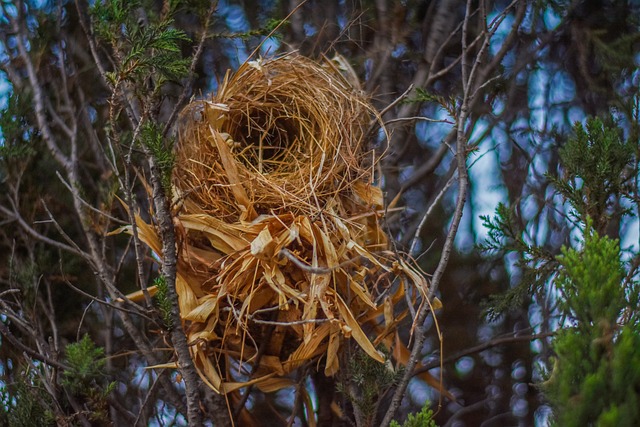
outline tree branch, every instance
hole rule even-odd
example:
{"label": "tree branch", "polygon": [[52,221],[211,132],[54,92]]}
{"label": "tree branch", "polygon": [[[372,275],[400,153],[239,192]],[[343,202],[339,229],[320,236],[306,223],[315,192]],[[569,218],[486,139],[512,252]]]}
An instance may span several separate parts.
{"label": "tree branch", "polygon": [[68,369],[67,366],[53,359],[30,348],[25,345],[13,335],[9,329],[4,322],[0,321],[0,333],[13,345],[18,349],[22,351],[35,359],[47,364],[53,367],[60,369]]}

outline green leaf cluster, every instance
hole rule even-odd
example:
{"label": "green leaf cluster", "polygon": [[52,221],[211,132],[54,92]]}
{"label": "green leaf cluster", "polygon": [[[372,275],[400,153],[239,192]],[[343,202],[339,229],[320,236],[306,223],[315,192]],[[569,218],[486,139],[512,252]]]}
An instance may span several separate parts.
{"label": "green leaf cluster", "polygon": [[168,296],[168,286],[164,276],[158,276],[154,281],[153,285],[157,286],[157,291],[155,295],[156,302],[157,306],[160,311],[164,324],[167,329],[172,329],[173,323],[171,312],[172,307],[171,302]]}
{"label": "green leaf cluster", "polygon": [[556,424],[562,426],[634,426],[640,418],[640,331],[637,320],[637,309],[638,287],[632,284],[625,286],[625,273],[621,261],[618,241],[598,235],[588,221],[584,239],[584,246],[580,249],[564,249],[559,259],[562,269],[556,283],[563,296],[560,307],[575,326],[561,331],[553,342],[556,360],[551,379],[543,384],[543,389],[555,408]]}
{"label": "green leaf cluster", "polygon": [[[623,138],[622,130],[611,122],[607,124],[598,118],[589,118],[585,126],[580,123],[574,125],[573,134],[560,151],[561,175],[546,175],[550,181],[567,202],[579,226],[591,220],[596,232],[602,233],[611,219],[614,204],[627,189],[629,178],[627,170],[632,161],[634,154],[633,144]],[[522,271],[522,278],[519,283],[501,294],[492,295],[483,303],[485,315],[492,321],[505,312],[520,307],[531,295],[539,290],[554,277],[560,267],[555,255],[543,246],[530,243],[534,240],[528,237],[514,211],[501,203],[497,208],[495,216],[482,216],[483,225],[488,231],[488,238],[478,247],[481,251],[503,257],[511,253],[517,254],[516,266]],[[628,214],[624,209],[620,214]]]}
{"label": "green leaf cluster", "polygon": [[66,356],[65,361],[69,368],[62,373],[62,384],[74,394],[87,394],[90,389],[105,376],[104,370],[105,364],[104,353],[104,349],[96,345],[86,333],[79,342],[70,344],[66,346]]}
{"label": "green leaf cluster", "polygon": [[0,425],[11,427],[19,427],[48,426],[55,425],[55,419],[53,414],[49,408],[53,403],[38,378],[27,373],[25,376],[18,376],[18,382],[10,385],[4,385],[0,387]]}
{"label": "green leaf cluster", "polygon": [[560,194],[568,201],[575,210],[578,217],[583,221],[587,217],[592,218],[597,231],[602,232],[609,219],[609,209],[614,200],[618,198],[623,191],[628,178],[624,172],[626,167],[631,161],[634,151],[633,145],[624,139],[620,128],[606,125],[598,118],[587,119],[586,127],[579,123],[574,124],[574,134],[560,151],[561,164],[564,170],[564,177],[549,177]]}
{"label": "green leaf cluster", "polygon": [[81,399],[88,410],[88,419],[97,423],[106,422],[109,418],[107,398],[115,389],[117,382],[105,383],[106,378],[104,349],[96,345],[86,333],[80,341],[67,345],[65,351],[66,355],[65,362],[69,367],[62,372],[62,385],[72,394]]}
{"label": "green leaf cluster", "polygon": [[280,40],[284,37],[281,32],[274,32],[280,25],[280,29],[289,22],[285,20],[269,18],[263,26],[245,32],[231,33],[221,33],[213,34],[212,37],[215,38],[236,39],[247,40],[253,37],[263,37],[268,36]]}
{"label": "green leaf cluster", "polygon": [[505,257],[509,253],[515,253],[519,256],[515,264],[522,272],[520,283],[508,289],[504,293],[492,295],[482,303],[484,315],[491,321],[495,320],[504,313],[521,306],[529,297],[533,293],[542,287],[556,270],[558,264],[552,254],[543,247],[530,243],[530,239],[526,239],[526,234],[517,220],[515,213],[504,204],[500,203],[497,208],[495,217],[487,216],[480,216],[484,226],[488,231],[487,239],[477,247],[483,252]]}
{"label": "green leaf cluster", "polygon": [[143,126],[140,138],[143,145],[148,148],[161,173],[162,184],[166,194],[171,194],[171,178],[172,172],[176,159],[173,150],[173,140],[167,140],[163,137],[161,128],[158,123],[147,121]]}
{"label": "green leaf cluster", "polygon": [[[540,386],[554,407],[554,423],[560,426],[633,426],[640,417],[640,323],[638,317],[639,288],[626,271],[618,240],[603,236],[617,201],[627,192],[628,170],[634,155],[633,143],[624,140],[621,129],[612,123],[607,124],[599,119],[588,119],[585,126],[576,122],[573,134],[559,153],[563,176],[548,176],[567,203],[582,238],[561,249],[561,253],[554,257],[543,248],[528,244],[513,212],[501,204],[495,218],[483,217],[490,236],[480,249],[503,254],[513,252],[521,258],[518,264],[524,272],[522,283],[503,295],[489,301],[489,315],[508,308],[508,303],[522,303],[528,294],[521,289],[535,290],[535,284],[549,283],[558,290],[558,313],[564,321],[553,341],[552,348],[555,353],[554,366],[549,379]],[[628,213],[622,209],[618,214]]]}
{"label": "green leaf cluster", "polygon": [[624,277],[624,272],[620,259],[619,244],[617,240],[599,236],[591,227],[592,222],[588,221],[584,239],[584,249],[580,251],[564,247],[561,254],[558,258],[562,267],[555,283],[563,295],[561,306],[566,313],[570,313],[584,325],[590,328],[599,321],[604,321],[608,324],[614,324],[626,304],[624,292],[621,292],[621,284]]}
{"label": "green leaf cluster", "polygon": [[[343,393],[352,404],[358,408],[365,418],[372,421],[375,417],[377,408],[380,400],[385,394],[388,389],[398,382],[404,373],[403,369],[394,369],[389,362],[382,364],[372,359],[361,350],[356,350],[349,359],[341,379],[337,383],[336,388],[338,392]],[[384,349],[380,350],[384,353]]]}
{"label": "green leaf cluster", "polygon": [[0,145],[0,161],[4,162],[8,162],[29,157],[35,155],[35,151],[30,142],[34,136],[34,133],[30,121],[33,108],[32,105],[31,97],[25,94],[18,94],[14,93],[8,99],[8,103],[7,107],[0,115],[0,126],[2,138]]}
{"label": "green leaf cluster", "polygon": [[409,414],[406,421],[402,424],[400,424],[394,420],[390,423],[390,427],[437,427],[437,425],[433,419],[434,414],[430,407],[430,403],[428,400],[424,405],[420,412],[413,414]]}
{"label": "green leaf cluster", "polygon": [[[143,12],[139,2],[130,2],[122,0],[112,0],[104,2],[95,2],[91,9],[96,35],[112,47],[117,62],[115,70],[108,72],[107,76],[113,85],[117,86],[124,81],[132,82],[139,91],[148,86],[143,83],[150,77],[154,84],[154,89],[158,90],[167,81],[175,81],[187,76],[189,71],[190,59],[184,58],[181,52],[181,43],[191,40],[184,32],[173,27],[173,21],[168,17],[154,20],[139,16]],[[170,10],[176,9],[174,5]]]}
{"label": "green leaf cluster", "polygon": [[451,96],[445,97],[441,95],[437,95],[430,92],[422,88],[418,87],[412,96],[406,99],[403,103],[435,103],[441,106],[452,117],[457,117],[457,102],[455,98]]}

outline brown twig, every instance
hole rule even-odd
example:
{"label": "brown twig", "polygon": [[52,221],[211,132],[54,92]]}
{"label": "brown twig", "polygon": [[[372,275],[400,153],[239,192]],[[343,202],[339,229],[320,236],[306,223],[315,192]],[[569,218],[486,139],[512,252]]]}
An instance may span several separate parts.
{"label": "brown twig", "polygon": [[0,333],[14,346],[35,359],[40,361],[46,364],[59,369],[69,369],[66,365],[55,360],[32,349],[25,345],[13,335],[5,323],[0,321]]}
{"label": "brown twig", "polygon": [[414,374],[415,375],[425,372],[438,367],[442,364],[447,364],[463,357],[483,351],[496,346],[526,341],[532,341],[549,337],[554,336],[555,332],[545,332],[543,333],[501,337],[493,339],[475,346],[462,350],[439,361],[431,362],[416,370]]}
{"label": "brown twig", "polygon": [[208,28],[212,17],[218,5],[218,0],[212,2],[207,14],[204,22],[201,36],[195,51],[192,57],[191,63],[184,87],[169,117],[166,122],[162,132],[163,137],[166,137],[174,122],[180,110],[183,106],[193,87],[195,73],[195,69],[202,53],[204,46],[209,34]]}

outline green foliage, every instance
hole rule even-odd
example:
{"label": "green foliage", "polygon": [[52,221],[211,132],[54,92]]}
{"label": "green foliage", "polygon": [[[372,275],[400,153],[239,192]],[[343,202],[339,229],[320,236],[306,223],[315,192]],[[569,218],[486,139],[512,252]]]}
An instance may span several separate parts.
{"label": "green foliage", "polygon": [[584,237],[583,249],[563,249],[562,255],[557,258],[563,267],[555,284],[563,296],[560,306],[565,315],[572,319],[575,326],[560,332],[553,342],[553,348],[557,356],[551,379],[544,384],[543,388],[556,410],[556,424],[563,426],[635,426],[640,414],[640,333],[637,322],[628,322],[629,318],[624,316],[631,310],[637,311],[637,307],[630,302],[637,299],[637,287],[624,285],[625,274],[620,259],[619,241],[599,236],[588,221]]}
{"label": "green foliage", "polygon": [[96,345],[86,333],[79,342],[67,345],[66,350],[66,359],[65,361],[69,368],[64,371],[62,377],[62,384],[74,394],[81,394],[85,393],[93,387],[104,375],[104,368],[105,364],[104,353],[104,349]]}
{"label": "green foliage", "polygon": [[157,292],[155,296],[156,300],[157,307],[159,308],[163,321],[165,325],[169,330],[173,328],[173,323],[171,315],[171,311],[172,307],[171,302],[168,296],[168,286],[164,276],[159,276],[155,279],[153,284],[157,287]]}
{"label": "green foliage", "polygon": [[[263,32],[264,30],[265,34],[269,34],[273,31],[274,31],[279,27],[283,28],[282,27],[288,24],[288,20],[269,18],[263,27]],[[281,39],[283,34],[279,33],[275,33],[273,36],[279,39]]]}
{"label": "green foliage", "polygon": [[37,377],[27,373],[23,376],[21,375],[17,376],[19,382],[8,385],[4,385],[0,387],[0,425],[11,427],[18,427],[47,426],[55,425],[53,414],[49,409],[53,403],[50,397],[46,392]]}
{"label": "green foliage", "polygon": [[[572,213],[583,225],[590,217],[593,222],[596,232],[602,233],[610,218],[613,202],[621,197],[627,183],[625,168],[631,163],[633,156],[633,145],[622,138],[622,131],[614,126],[607,126],[599,119],[588,119],[585,127],[579,123],[574,124],[574,134],[560,151],[560,160],[563,171],[563,176],[546,175],[569,204]],[[533,241],[519,223],[515,213],[505,205],[499,204],[494,217],[482,216],[483,225],[488,231],[488,237],[484,243],[478,245],[479,250],[503,257],[510,253],[515,253],[519,257],[515,265],[522,271],[522,278],[520,282],[503,293],[490,296],[483,304],[485,314],[491,321],[503,313],[521,306],[529,296],[542,288],[557,273],[559,265],[553,254],[543,247],[528,242]]]}
{"label": "green foliage", "polygon": [[288,24],[287,20],[269,18],[262,27],[244,32],[234,33],[223,33],[213,34],[212,37],[215,38],[236,39],[247,40],[253,37],[263,37],[268,36],[280,40],[283,38],[283,33],[274,30],[277,28],[281,29]]}
{"label": "green foliage", "polygon": [[614,324],[626,302],[621,288],[621,284],[624,277],[624,271],[621,265],[618,242],[605,237],[599,237],[588,221],[583,252],[572,249],[563,248],[562,254],[558,259],[563,267],[556,281],[556,285],[563,295],[561,305],[565,312],[571,313],[578,319],[589,327],[598,321],[604,321],[608,324]]}
{"label": "green foliage", "polygon": [[89,410],[87,415],[91,421],[103,422],[109,419],[107,397],[115,388],[117,383],[113,382],[106,384],[104,380],[107,376],[105,369],[104,349],[96,345],[86,333],[79,342],[67,345],[65,351],[65,363],[69,367],[62,372],[62,385],[72,394],[82,399]]}
{"label": "green foliage", "polygon": [[560,151],[561,166],[564,172],[563,177],[549,177],[558,191],[565,199],[584,237],[572,247],[563,247],[560,255],[554,259],[542,249],[526,243],[526,233],[517,226],[516,217],[501,204],[495,218],[483,218],[490,235],[481,249],[500,253],[515,252],[520,256],[519,265],[525,273],[522,284],[512,289],[510,294],[489,301],[494,314],[507,306],[500,301],[506,301],[523,285],[532,288],[526,272],[531,272],[533,267],[544,267],[536,272],[543,283],[552,283],[559,292],[558,315],[573,327],[559,331],[552,344],[555,353],[554,366],[549,379],[540,385],[555,409],[555,423],[562,426],[636,426],[639,418],[640,396],[640,332],[638,328],[638,286],[628,278],[621,257],[619,242],[601,234],[609,222],[613,204],[624,193],[627,179],[625,172],[633,157],[633,146],[624,140],[620,129],[605,125],[600,119],[589,119],[585,126],[575,123],[574,134]]}
{"label": "green foliage", "polygon": [[528,299],[530,295],[540,289],[557,269],[557,262],[549,252],[540,246],[529,243],[530,239],[526,239],[526,234],[518,222],[514,212],[502,203],[497,206],[495,217],[485,216],[480,216],[484,226],[488,231],[488,236],[485,242],[478,245],[478,249],[486,253],[494,254],[503,257],[510,253],[518,254],[516,265],[522,272],[522,280],[515,286],[510,288],[503,293],[491,295],[488,300],[483,302],[484,315],[492,321],[498,318],[501,314],[519,307]]}
{"label": "green foliage", "polygon": [[189,40],[184,32],[170,27],[172,21],[165,21],[157,24],[151,24],[146,27],[137,26],[128,38],[129,49],[123,59],[120,71],[125,78],[130,78],[128,74],[132,74],[139,78],[148,75],[157,76],[156,86],[160,87],[164,80],[177,80],[187,75],[191,59],[182,57],[179,46],[180,42]]}
{"label": "green foliage", "polygon": [[434,94],[429,92],[422,88],[417,87],[413,96],[403,101],[403,103],[435,103],[439,105],[448,112],[451,117],[455,117],[457,114],[457,103],[455,97],[449,96],[451,97],[446,98],[443,96]]}
{"label": "green foliage", "polygon": [[389,362],[382,364],[372,359],[361,350],[359,349],[352,354],[347,363],[346,370],[340,372],[344,374],[337,383],[336,387],[337,391],[344,394],[353,405],[357,407],[364,417],[369,420],[373,420],[376,414],[376,410],[380,400],[384,396],[386,391],[395,384],[402,377],[403,369],[394,370]]}
{"label": "green foliage", "polygon": [[93,4],[90,10],[93,20],[95,33],[100,38],[105,40],[116,39],[123,29],[117,28],[117,23],[123,24],[129,22],[133,10],[140,5],[140,2],[135,0],[131,1],[123,0],[113,0],[104,2],[98,1]]}
{"label": "green foliage", "polygon": [[625,168],[631,161],[634,150],[632,144],[624,140],[621,129],[614,126],[606,126],[599,118],[587,119],[586,128],[580,123],[574,124],[574,134],[560,151],[561,164],[565,171],[564,177],[551,177],[551,180],[559,192],[571,205],[580,219],[584,221],[587,216],[593,219],[597,231],[602,232],[608,220],[609,209],[613,201],[620,197],[627,179],[624,173]]}
{"label": "green foliage", "polygon": [[146,122],[143,127],[140,138],[142,142],[150,151],[161,173],[162,184],[167,194],[171,193],[171,176],[175,161],[175,156],[172,149],[174,141],[165,139],[162,134],[162,130],[158,124],[150,122]]}
{"label": "green foliage", "polygon": [[14,93],[8,99],[8,103],[7,107],[0,115],[0,127],[3,140],[0,144],[0,161],[7,162],[13,161],[31,156],[35,154],[35,150],[29,142],[34,136],[29,119],[32,109],[31,98],[27,95]]}
{"label": "green foliage", "polygon": [[[540,386],[554,407],[556,424],[562,426],[633,426],[639,418],[640,398],[640,334],[638,319],[638,286],[627,277],[618,241],[602,235],[612,215],[614,204],[626,190],[626,169],[632,160],[634,152],[632,143],[624,141],[621,130],[598,119],[588,119],[585,126],[575,123],[574,134],[559,152],[563,176],[548,177],[564,198],[583,238],[571,247],[564,247],[555,259],[541,248],[526,243],[524,231],[518,228],[515,216],[504,206],[498,206],[496,218],[483,218],[490,235],[481,249],[499,253],[516,252],[520,258],[519,265],[524,273],[522,283],[503,296],[490,300],[489,315],[505,308],[504,301],[513,301],[516,290],[524,286],[532,290],[531,274],[534,270],[543,283],[551,283],[559,291],[558,314],[571,326],[558,332],[552,344],[555,353],[554,366],[549,379]],[[517,295],[525,299],[526,293]]]}
{"label": "green foliage", "polygon": [[[116,52],[115,56],[118,60],[117,69],[107,74],[113,85],[117,86],[123,81],[131,81],[138,90],[142,90],[148,86],[143,83],[150,77],[153,81],[155,90],[159,90],[164,82],[178,80],[188,75],[190,62],[190,58],[184,58],[181,52],[180,43],[190,40],[184,32],[173,27],[172,19],[166,18],[158,22],[149,22],[143,25],[138,21],[145,20],[139,16],[142,11],[138,2],[128,2],[121,0],[114,0],[103,2],[95,2],[91,9],[93,20],[97,35],[104,41],[111,45]],[[174,5],[170,10],[176,9]]]}
{"label": "green foliage", "polygon": [[433,419],[433,411],[429,408],[431,403],[427,401],[422,408],[421,411],[415,414],[409,414],[406,421],[402,425],[394,420],[390,423],[390,427],[437,427],[437,425]]}
{"label": "green foliage", "polygon": [[28,305],[32,306],[34,304],[37,290],[37,278],[39,274],[38,264],[29,260],[23,260],[18,261],[15,257],[11,257],[8,261],[9,275],[12,285],[20,290],[23,301],[26,301]]}

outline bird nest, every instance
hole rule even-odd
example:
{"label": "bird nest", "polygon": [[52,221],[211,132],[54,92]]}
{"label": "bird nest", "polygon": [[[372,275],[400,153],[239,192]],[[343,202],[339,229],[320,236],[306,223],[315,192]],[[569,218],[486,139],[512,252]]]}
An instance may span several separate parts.
{"label": "bird nest", "polygon": [[[323,369],[326,375],[334,375],[340,368],[342,350],[351,339],[373,359],[384,362],[380,347],[393,347],[396,326],[403,315],[393,308],[410,286],[426,295],[426,283],[422,275],[388,249],[387,238],[380,225],[384,205],[381,190],[373,184],[375,160],[366,140],[370,122],[378,116],[366,98],[355,90],[331,62],[320,64],[293,54],[269,60],[246,62],[233,75],[228,73],[213,99],[193,102],[182,111],[173,177],[176,231],[178,235],[178,268],[176,285],[180,309],[195,366],[206,383],[222,394],[253,383],[264,391],[273,391],[292,384],[286,375],[304,365]],[[140,235],[155,252],[162,253],[157,229],[139,220]]]}

